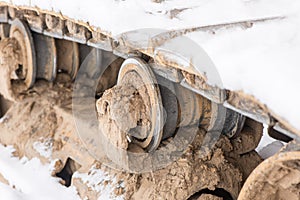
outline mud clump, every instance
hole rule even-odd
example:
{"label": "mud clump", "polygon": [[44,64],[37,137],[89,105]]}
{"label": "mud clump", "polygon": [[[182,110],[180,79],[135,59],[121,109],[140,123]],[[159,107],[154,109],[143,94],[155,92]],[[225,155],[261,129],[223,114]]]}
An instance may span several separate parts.
{"label": "mud clump", "polygon": [[124,149],[128,149],[128,144],[127,137],[129,137],[128,133],[129,134],[136,137],[140,139],[145,139],[147,136],[147,132],[149,129],[149,118],[147,114],[143,99],[139,94],[137,90],[132,86],[124,87],[120,86],[116,86],[111,89],[107,90],[99,100],[98,100],[96,105],[97,107],[99,123],[99,128],[115,146]]}
{"label": "mud clump", "polygon": [[[235,151],[235,147],[227,137],[221,136],[218,141],[211,150],[206,153],[201,150],[206,133],[204,129],[199,128],[197,134],[192,144],[188,146],[182,157],[165,167],[156,171],[140,174],[136,174],[119,171],[108,167],[94,160],[85,148],[77,134],[72,114],[71,106],[72,98],[72,89],[65,85],[56,84],[52,85],[39,81],[31,91],[22,98],[23,100],[14,104],[6,114],[6,120],[0,124],[0,143],[8,145],[14,145],[19,156],[21,157],[25,155],[29,158],[37,157],[41,159],[43,163],[48,163],[54,160],[59,160],[53,175],[62,170],[65,166],[69,157],[81,166],[75,171],[71,181],[71,185],[75,185],[79,194],[82,198],[89,197],[89,199],[98,199],[102,193],[110,188],[109,192],[112,199],[118,197],[125,199],[187,199],[205,188],[211,191],[221,188],[228,192],[236,200],[245,179],[260,161],[258,155],[251,151],[247,154],[239,154],[239,151]],[[133,98],[136,103],[128,106],[129,111],[133,107],[137,107],[142,103],[137,95]],[[45,144],[47,148],[42,148],[49,150],[46,154],[39,148],[35,148],[37,144]],[[136,119],[147,117],[136,113],[129,117],[136,121]],[[134,94],[133,88],[128,91],[128,96]],[[182,129],[187,134],[191,133],[189,128]],[[120,113],[120,115],[126,115],[126,113]],[[124,144],[123,148],[127,148]]]}
{"label": "mud clump", "polygon": [[11,80],[13,78],[17,78],[16,69],[17,71],[21,58],[17,55],[20,55],[20,48],[17,43],[18,42],[14,39],[2,39],[0,43],[0,59],[1,57],[0,64],[0,76],[1,74],[0,83],[0,92],[4,97],[5,98],[9,100],[14,101],[16,97],[15,96],[12,85]]}
{"label": "mud clump", "polygon": [[128,147],[128,140],[130,141],[135,139],[142,140],[146,139],[150,130],[151,126],[153,126],[150,121],[150,100],[148,95],[147,90],[145,85],[139,85],[142,81],[141,77],[136,74],[132,72],[129,72],[129,75],[122,79],[122,85],[117,85],[105,91],[101,98],[96,102],[96,106],[98,115],[99,127],[100,130],[108,139],[115,147],[126,150]]}
{"label": "mud clump", "polygon": [[259,143],[263,133],[263,124],[257,122],[251,119],[247,118],[244,125],[243,130],[241,133],[232,139],[232,144],[234,148],[235,151],[239,154],[243,154],[247,153],[251,151],[257,147]]}
{"label": "mud clump", "polygon": [[238,200],[246,200],[251,199],[255,200],[266,199],[280,199],[299,200],[300,194],[300,172],[299,168],[300,164],[300,143],[296,141],[293,141],[280,150],[278,153],[264,161],[254,170],[248,178],[239,196]]}

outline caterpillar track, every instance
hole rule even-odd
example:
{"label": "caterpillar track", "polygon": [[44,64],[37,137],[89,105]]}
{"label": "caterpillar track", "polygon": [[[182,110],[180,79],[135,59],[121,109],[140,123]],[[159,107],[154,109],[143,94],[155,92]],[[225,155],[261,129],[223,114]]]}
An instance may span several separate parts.
{"label": "caterpillar track", "polygon": [[[205,76],[192,67],[187,68],[172,58],[167,51],[159,51],[159,47],[192,30],[179,30],[156,34],[145,47],[130,38],[133,31],[114,39],[110,34],[86,23],[73,20],[60,14],[35,8],[14,6],[1,2],[0,9],[1,106],[0,115],[15,116],[25,108],[36,115],[25,127],[23,134],[11,135],[16,132],[14,119],[1,128],[12,134],[1,135],[0,142],[6,144],[16,144],[17,148],[27,156],[34,157],[37,153],[30,147],[40,138],[53,138],[54,156],[59,160],[56,175],[68,167],[70,175],[76,171],[87,171],[97,161],[115,169],[125,170],[129,173],[147,173],[121,179],[126,183],[132,181],[136,183],[125,188],[127,199],[138,199],[143,196],[148,199],[155,199],[159,197],[167,199],[261,199],[299,199],[300,194],[299,185],[299,148],[300,132],[253,97],[242,92],[230,91],[211,85]],[[255,150],[261,138],[263,130],[262,124],[267,124],[269,133],[273,138],[290,143],[273,157],[262,162]],[[266,18],[257,20],[201,27],[196,30],[203,31],[216,31],[221,28],[240,27],[247,28],[252,23],[261,23],[274,18]],[[42,132],[37,131],[34,136],[28,132],[40,118],[43,122],[37,126],[36,130],[53,130],[54,124],[56,132],[45,136]],[[94,198],[77,178],[73,178],[68,184],[80,185],[79,193]],[[179,177],[178,186],[181,190],[173,187],[172,181]],[[267,187],[263,193],[256,193],[263,185]],[[192,179],[187,179],[185,173],[196,177]],[[285,173],[292,179],[284,180]],[[148,187],[147,192],[140,185]],[[210,180],[211,176],[219,181]],[[264,182],[265,177],[271,181]],[[119,173],[111,169],[115,175]],[[273,188],[278,182],[280,186]],[[274,176],[278,173],[280,177]]]}

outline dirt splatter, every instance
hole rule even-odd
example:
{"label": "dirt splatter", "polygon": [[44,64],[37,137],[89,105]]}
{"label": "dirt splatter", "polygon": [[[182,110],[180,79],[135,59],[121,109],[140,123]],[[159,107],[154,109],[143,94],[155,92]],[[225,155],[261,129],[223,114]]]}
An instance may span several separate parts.
{"label": "dirt splatter", "polygon": [[232,141],[231,141],[235,151],[236,152],[239,154],[244,154],[249,152],[255,149],[258,145],[262,136],[263,132],[263,124],[257,122],[251,119],[247,118],[245,122],[244,128],[242,129],[241,133],[232,139]]}
{"label": "dirt splatter", "polygon": [[14,39],[10,39],[6,38],[6,39],[1,40],[0,45],[0,59],[1,57],[0,64],[0,76],[1,74],[0,83],[0,93],[7,99],[13,101],[15,100],[15,94],[14,94],[11,82],[11,78],[17,76],[15,72],[18,68],[19,61],[20,59],[18,55],[20,54],[20,49],[19,49],[17,41]]}
{"label": "dirt splatter", "polygon": [[[209,153],[204,155],[200,148],[206,133],[204,129],[199,129],[194,142],[190,145],[181,158],[162,169],[148,173],[138,174],[127,173],[106,167],[102,164],[98,164],[96,168],[94,167],[96,162],[87,151],[77,135],[71,108],[71,102],[72,92],[71,85],[51,84],[39,81],[31,91],[22,97],[23,100],[14,104],[6,114],[7,120],[0,124],[1,133],[6,133],[0,135],[0,142],[3,144],[13,144],[17,150],[19,156],[36,157],[40,158],[44,163],[54,160],[59,160],[57,166],[56,172],[60,171],[64,166],[68,158],[70,158],[80,165],[78,172],[91,175],[97,170],[107,173],[113,179],[117,180],[116,183],[104,181],[94,184],[106,188],[108,184],[113,188],[111,192],[113,196],[120,196],[124,199],[186,199],[203,189],[207,188],[212,191],[218,188],[222,188],[231,194],[233,198],[237,198],[243,182],[251,170],[258,162],[255,153],[240,155],[230,140],[226,136],[221,136],[217,143]],[[83,198],[87,196],[91,199],[96,199],[101,195],[101,191],[95,190],[95,187],[88,185],[81,179],[77,177],[72,180],[72,184],[77,186],[79,194]],[[51,141],[51,159],[42,156],[34,147],[35,143],[42,141]],[[188,135],[191,130],[187,127],[183,130]],[[245,163],[249,163],[249,170],[245,170]],[[135,89],[131,89],[128,95],[129,97]],[[138,97],[135,101],[139,102]]]}
{"label": "dirt splatter", "polygon": [[131,80],[129,81],[125,79],[121,85],[117,85],[110,89],[106,90],[101,98],[97,101],[96,105],[98,114],[99,126],[100,129],[115,146],[122,149],[128,149],[128,140],[133,137],[142,140],[146,139],[148,133],[150,129],[150,122],[149,109],[150,105],[145,86],[141,86],[137,88],[132,84],[136,82],[140,83],[142,82],[140,77],[133,73],[130,73]]}
{"label": "dirt splatter", "polygon": [[246,200],[251,199],[255,200],[266,199],[279,199],[300,200],[300,172],[299,168],[300,164],[300,143],[295,141],[289,144],[275,155],[269,158],[260,164],[251,174],[247,180],[238,198],[240,200]]}
{"label": "dirt splatter", "polygon": [[9,185],[9,182],[5,179],[1,173],[0,174],[0,182],[5,183],[3,184]]}

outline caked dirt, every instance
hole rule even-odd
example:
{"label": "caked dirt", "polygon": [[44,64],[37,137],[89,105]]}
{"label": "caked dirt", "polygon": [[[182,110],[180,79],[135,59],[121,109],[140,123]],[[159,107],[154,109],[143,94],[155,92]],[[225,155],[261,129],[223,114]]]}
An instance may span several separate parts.
{"label": "caked dirt", "polygon": [[[79,194],[82,198],[97,199],[103,191],[109,188],[111,198],[132,199],[187,199],[196,193],[200,194],[198,199],[225,199],[217,191],[222,189],[231,195],[232,199],[236,199],[247,176],[262,160],[254,150],[257,142],[254,136],[252,141],[256,144],[249,145],[245,149],[238,143],[244,143],[243,132],[240,138],[230,140],[222,135],[214,147],[207,154],[203,154],[201,147],[206,131],[199,129],[195,139],[185,152],[181,158],[162,169],[148,173],[138,174],[123,172],[108,167],[92,158],[77,135],[72,113],[72,85],[68,83],[60,83],[50,84],[39,80],[33,89],[23,93],[19,96],[17,102],[13,104],[4,116],[0,125],[0,142],[5,145],[14,145],[16,150],[15,155],[20,157],[25,156],[29,158],[38,157],[46,164],[56,159],[55,169],[52,174],[56,176],[63,170],[67,170],[69,175],[73,175],[70,184],[76,186]],[[98,174],[105,174],[105,178],[101,179],[92,178]],[[40,143],[48,153],[41,152],[41,148],[37,148]],[[189,134],[190,127],[185,127],[184,131]],[[69,180],[62,180],[63,185]],[[205,194],[208,190],[212,194]]]}
{"label": "caked dirt", "polygon": [[[17,69],[21,59],[18,55],[20,54],[20,48],[19,48],[16,40],[12,39],[3,39],[5,40],[1,40],[0,45],[1,53],[0,51],[1,56],[0,67],[0,72],[1,76],[0,81],[0,92],[5,98],[13,101],[15,98],[14,92],[13,91],[14,89],[11,83],[11,78],[14,78],[18,76],[15,72]],[[10,77],[8,78],[3,78],[5,77]],[[9,67],[6,66],[11,66]]]}
{"label": "caked dirt", "polygon": [[293,141],[287,145],[279,152],[273,156],[269,158],[262,163],[255,169],[246,182],[244,187],[239,196],[238,200],[246,200],[251,199],[255,200],[266,199],[275,199],[282,200],[280,199],[299,200],[300,198],[300,142]]}
{"label": "caked dirt", "polygon": [[[150,118],[145,105],[143,99],[138,92],[133,86],[124,87],[120,86],[116,86],[104,92],[103,96],[101,98],[96,104],[98,115],[99,122],[99,126],[105,134],[109,140],[117,147],[126,150],[128,147],[128,142],[126,136],[128,133],[140,139],[145,139],[149,130],[150,122]],[[123,95],[115,95],[119,93]]]}

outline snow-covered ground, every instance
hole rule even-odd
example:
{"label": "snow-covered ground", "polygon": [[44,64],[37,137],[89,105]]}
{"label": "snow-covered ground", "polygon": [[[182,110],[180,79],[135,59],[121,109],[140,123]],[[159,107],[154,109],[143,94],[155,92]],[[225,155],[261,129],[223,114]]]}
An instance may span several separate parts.
{"label": "snow-covered ground", "polygon": [[[13,156],[14,148],[10,146],[5,147],[0,144],[0,180],[2,175],[9,185],[0,182],[0,200],[38,200],[42,199],[49,200],[58,200],[62,199],[67,200],[80,200],[75,187],[74,186],[66,187],[59,183],[59,179],[51,176],[53,169],[53,164],[49,164],[43,165],[37,157],[30,160],[24,157],[20,159]],[[72,178],[79,178],[89,187],[96,191],[100,192],[99,200],[113,199],[122,200],[124,196],[113,196],[114,187],[110,187],[116,184],[117,180],[101,170],[92,167],[89,173],[81,173],[75,172]],[[257,149],[261,156],[265,159],[273,155],[282,147],[281,143],[270,138],[265,131],[262,139]],[[108,180],[111,184],[105,185],[105,187],[102,183]],[[40,145],[39,149],[44,149],[44,147]],[[121,182],[120,187],[123,187]]]}
{"label": "snow-covered ground", "polygon": [[[38,158],[34,158],[30,160],[25,157],[20,159],[12,155],[15,150],[12,146],[5,147],[0,144],[0,199],[3,200],[57,200],[82,200],[77,193],[77,189],[73,186],[67,187],[61,184],[60,179],[52,176],[54,161],[50,164],[42,164]],[[115,196],[114,191],[115,185],[119,185],[119,187],[124,187],[123,183],[118,184],[118,180],[102,170],[94,167],[93,165],[88,173],[82,173],[76,172],[72,175],[74,179],[81,179],[83,183],[96,192],[99,192],[98,200],[106,200],[111,199],[120,200],[124,199],[123,195]],[[3,183],[3,181],[9,183],[7,184]],[[103,183],[107,181],[107,185]]]}
{"label": "snow-covered ground", "polygon": [[[150,0],[87,0],[83,1],[65,0],[3,0],[16,5],[26,5],[35,6],[44,9],[60,12],[64,15],[72,18],[88,22],[92,25],[98,26],[114,35],[133,30],[147,28],[174,29],[199,26],[215,24],[236,21],[265,17],[284,16],[299,12],[299,1],[295,0],[206,0],[166,0],[161,3],[155,3]],[[173,9],[179,9],[179,14],[174,13]]]}
{"label": "snow-covered ground", "polygon": [[59,179],[51,176],[51,173],[54,167],[50,165],[42,165],[40,161],[36,158],[29,160],[26,158],[19,159],[13,156],[14,149],[11,147],[5,147],[0,144],[0,174],[2,174],[3,178],[8,181],[9,185],[6,185],[0,182],[0,200],[38,200],[42,199],[49,200],[59,199],[70,200],[80,200],[76,190],[73,186],[67,188],[59,183]]}
{"label": "snow-covered ground", "polygon": [[[298,104],[300,95],[298,91],[300,87],[300,62],[299,58],[300,48],[300,0],[189,0],[167,0],[160,4],[154,3],[149,0],[87,0],[83,1],[65,0],[5,0],[11,4],[36,6],[43,9],[54,10],[72,18],[88,22],[92,25],[97,26],[115,35],[128,31],[144,28],[176,29],[261,18],[265,17],[284,16],[283,20],[267,22],[255,25],[251,28],[246,30],[239,28],[221,31],[214,35],[201,32],[191,33],[187,36],[198,43],[208,54],[215,64],[220,74],[225,88],[235,90],[242,90],[253,95],[264,103],[276,113],[285,118],[294,126],[300,130],[300,108]],[[19,159],[12,156],[13,148],[0,146],[0,172],[10,185],[0,184],[0,199],[11,200],[67,199],[74,200],[79,199],[75,187],[67,188],[60,184],[58,179],[51,176],[52,165],[42,165],[38,159],[29,160],[25,158]],[[266,158],[271,151],[265,153],[262,147],[271,142],[265,135],[258,149]],[[278,148],[281,144],[275,143],[273,148]],[[84,175],[74,174],[79,177],[85,178]],[[173,9],[178,9],[177,14]],[[35,146],[39,148],[40,143]]]}
{"label": "snow-covered ground", "polygon": [[33,6],[48,10],[59,12],[66,16],[83,21],[115,35],[129,31],[145,28],[177,29],[224,23],[269,17],[284,17],[284,19],[256,24],[251,28],[246,30],[239,28],[224,30],[215,34],[199,32],[191,33],[186,35],[204,48],[215,64],[221,76],[225,88],[235,90],[241,90],[253,95],[278,115],[284,118],[300,131],[300,106],[297,106],[300,95],[297,91],[300,87],[300,81],[298,77],[300,73],[299,59],[300,45],[300,0],[294,0],[188,0],[166,0],[161,3],[155,3],[150,0],[87,0],[83,1],[63,0],[3,0],[16,5]]}

